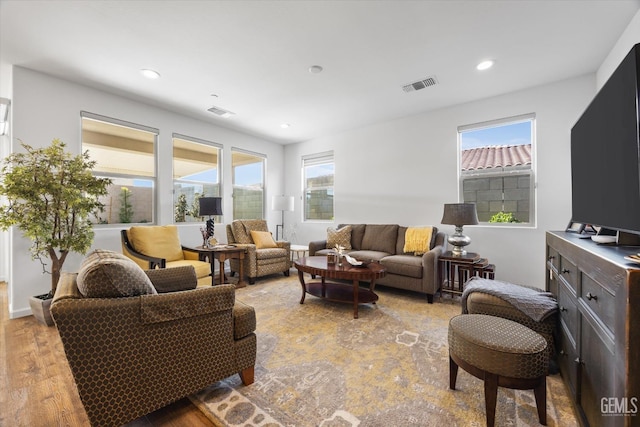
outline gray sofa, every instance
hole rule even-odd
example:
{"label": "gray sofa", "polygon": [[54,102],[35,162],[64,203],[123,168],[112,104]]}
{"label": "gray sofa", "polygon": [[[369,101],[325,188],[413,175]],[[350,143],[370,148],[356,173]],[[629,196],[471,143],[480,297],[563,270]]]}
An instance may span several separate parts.
{"label": "gray sofa", "polygon": [[[433,297],[440,287],[438,280],[438,259],[441,253],[445,251],[447,246],[447,237],[445,233],[439,232],[434,226],[430,246],[430,250],[422,255],[417,256],[412,253],[404,253],[406,227],[393,224],[339,224],[338,230],[347,225],[352,226],[351,239],[352,250],[344,251],[358,260],[379,262],[387,271],[386,277],[376,280],[376,284],[413,291],[426,294],[429,303],[433,303]],[[326,255],[335,248],[327,248],[327,240],[309,242],[309,256]]]}

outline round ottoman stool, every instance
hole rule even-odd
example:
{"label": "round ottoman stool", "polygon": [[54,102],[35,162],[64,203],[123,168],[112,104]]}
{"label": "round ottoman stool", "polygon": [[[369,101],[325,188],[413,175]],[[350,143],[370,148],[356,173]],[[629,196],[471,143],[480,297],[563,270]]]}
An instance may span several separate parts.
{"label": "round ottoman stool", "polygon": [[464,314],[453,317],[449,323],[448,335],[450,362],[450,389],[455,389],[458,367],[462,367],[467,372],[484,381],[484,388],[487,426],[494,426],[498,386],[514,389],[533,389],[540,423],[546,426],[546,374],[548,366],[548,359],[546,351],[547,344],[545,339],[538,333],[514,321],[492,316],[477,314]]}

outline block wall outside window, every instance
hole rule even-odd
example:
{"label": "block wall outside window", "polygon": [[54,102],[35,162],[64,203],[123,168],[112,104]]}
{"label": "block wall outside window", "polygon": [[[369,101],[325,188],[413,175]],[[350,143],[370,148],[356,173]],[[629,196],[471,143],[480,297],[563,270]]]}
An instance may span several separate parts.
{"label": "block wall outside window", "polygon": [[465,202],[471,202],[476,203],[479,222],[488,222],[496,214],[500,212],[512,212],[517,220],[522,223],[530,223],[530,212],[531,174],[527,173],[519,176],[469,178],[463,178],[463,197]]}

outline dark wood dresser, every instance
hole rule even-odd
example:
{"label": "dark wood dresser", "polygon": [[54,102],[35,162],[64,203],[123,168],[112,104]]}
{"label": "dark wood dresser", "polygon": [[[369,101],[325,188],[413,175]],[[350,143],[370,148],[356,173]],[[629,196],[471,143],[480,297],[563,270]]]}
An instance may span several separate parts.
{"label": "dark wood dresser", "polygon": [[558,362],[562,376],[569,389],[582,423],[586,426],[640,426],[640,265],[627,261],[623,257],[640,252],[640,247],[599,245],[589,239],[581,239],[578,234],[559,231],[546,233],[546,289],[557,296],[560,311],[558,331]]}

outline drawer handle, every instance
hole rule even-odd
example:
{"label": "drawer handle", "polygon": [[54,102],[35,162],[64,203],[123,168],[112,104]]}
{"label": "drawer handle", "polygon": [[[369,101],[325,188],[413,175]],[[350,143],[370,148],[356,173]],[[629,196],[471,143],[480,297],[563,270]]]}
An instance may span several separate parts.
{"label": "drawer handle", "polygon": [[573,361],[577,364],[581,364],[583,363],[581,359],[578,357]]}
{"label": "drawer handle", "polygon": [[567,274],[571,272],[571,270],[565,268],[564,270],[563,268],[561,273],[563,274]]}
{"label": "drawer handle", "polygon": [[598,298],[597,295],[594,295],[589,292],[588,292],[586,296],[587,300],[591,301],[592,300],[596,300],[596,302]]}
{"label": "drawer handle", "polygon": [[563,306],[560,306],[559,309],[561,312],[566,312],[567,310],[567,308]]}
{"label": "drawer handle", "polygon": [[548,259],[548,261],[551,261],[555,259],[557,257],[553,256],[549,256]]}

